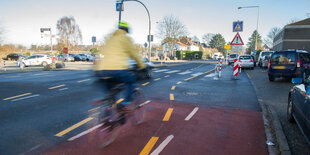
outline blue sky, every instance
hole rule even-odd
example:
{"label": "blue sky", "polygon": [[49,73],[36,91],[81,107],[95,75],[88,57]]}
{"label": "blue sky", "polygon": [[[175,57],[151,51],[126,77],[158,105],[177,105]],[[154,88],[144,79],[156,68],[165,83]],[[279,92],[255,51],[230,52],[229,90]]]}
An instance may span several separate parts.
{"label": "blue sky", "polygon": [[[157,32],[157,26],[156,22],[161,21],[164,16],[172,14],[180,19],[187,28],[191,36],[197,35],[201,40],[202,35],[206,33],[221,33],[227,42],[232,40],[235,34],[232,31],[232,22],[238,20],[244,21],[244,32],[240,33],[245,44],[252,32],[256,29],[257,9],[244,9],[238,10],[237,7],[242,6],[249,6],[256,5],[260,6],[259,23],[258,31],[264,38],[272,27],[282,27],[293,19],[305,19],[310,11],[310,0],[208,0],[140,0],[147,6],[151,14],[152,30],[153,34]],[[63,16],[74,16],[82,31],[83,39],[83,44],[91,44],[91,36],[97,36],[97,40],[101,39],[106,35],[115,29],[118,18],[118,12],[115,11],[115,0],[52,0],[0,0],[0,23],[6,29],[4,43],[22,44],[28,46],[32,44],[49,44],[49,38],[41,38],[39,29],[42,27],[51,27],[53,32],[56,33],[56,22]],[[145,10],[138,2],[125,2],[125,10],[122,17],[125,21],[129,22],[133,29],[131,35],[135,42],[143,44],[146,40],[146,36],[148,33],[148,18]],[[161,42],[155,36],[155,43]]]}

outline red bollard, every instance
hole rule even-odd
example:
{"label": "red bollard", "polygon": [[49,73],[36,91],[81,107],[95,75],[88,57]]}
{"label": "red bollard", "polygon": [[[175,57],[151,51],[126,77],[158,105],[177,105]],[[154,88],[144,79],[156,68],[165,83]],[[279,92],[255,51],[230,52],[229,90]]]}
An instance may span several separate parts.
{"label": "red bollard", "polygon": [[234,59],[234,67],[233,76],[236,78],[238,76],[238,72],[239,68],[238,66],[239,62],[238,64],[238,59]]}

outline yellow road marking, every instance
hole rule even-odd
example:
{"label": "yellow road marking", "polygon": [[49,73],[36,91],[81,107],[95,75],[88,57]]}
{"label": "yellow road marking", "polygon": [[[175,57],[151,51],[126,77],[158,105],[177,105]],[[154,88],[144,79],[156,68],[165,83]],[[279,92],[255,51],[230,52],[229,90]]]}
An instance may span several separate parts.
{"label": "yellow road marking", "polygon": [[174,100],[174,94],[170,94],[170,100]]}
{"label": "yellow road marking", "polygon": [[89,81],[91,79],[84,79],[86,80],[81,80],[77,82],[79,83]]}
{"label": "yellow road marking", "polygon": [[144,86],[150,83],[151,82],[147,82],[143,84],[141,85]]}
{"label": "yellow road marking", "polygon": [[55,135],[55,136],[60,137],[61,137],[71,131],[88,122],[92,120],[94,118],[90,117],[87,117],[89,118],[85,119],[82,121],[68,128],[67,129],[60,132]]}
{"label": "yellow road marking", "polygon": [[183,82],[180,81],[178,82],[177,83],[177,84],[181,84]]}
{"label": "yellow road marking", "polygon": [[143,149],[139,154],[140,155],[148,155],[152,149],[159,138],[160,137],[152,137],[148,142]]}
{"label": "yellow road marking", "polygon": [[162,78],[156,78],[158,79],[154,79],[154,81],[157,81],[161,79]]}
{"label": "yellow road marking", "polygon": [[11,97],[9,97],[2,100],[8,100],[20,97],[32,94],[33,93],[27,93],[19,95]]}
{"label": "yellow road marking", "polygon": [[215,70],[217,68],[214,68],[210,70],[204,73],[206,74],[210,72]]}
{"label": "yellow road marking", "polygon": [[171,90],[175,90],[176,86],[172,86]]}
{"label": "yellow road marking", "polygon": [[187,81],[197,77],[198,76],[194,76],[189,78],[188,78],[183,81]]}
{"label": "yellow road marking", "polygon": [[48,88],[48,89],[52,90],[50,89],[55,89],[60,87],[64,87],[66,85],[58,85],[60,86],[56,86]]}
{"label": "yellow road marking", "polygon": [[117,100],[115,104],[118,104],[124,100],[122,97],[121,99]]}
{"label": "yellow road marking", "polygon": [[163,121],[169,121],[171,115],[173,111],[173,108],[169,108],[166,113],[163,119]]}

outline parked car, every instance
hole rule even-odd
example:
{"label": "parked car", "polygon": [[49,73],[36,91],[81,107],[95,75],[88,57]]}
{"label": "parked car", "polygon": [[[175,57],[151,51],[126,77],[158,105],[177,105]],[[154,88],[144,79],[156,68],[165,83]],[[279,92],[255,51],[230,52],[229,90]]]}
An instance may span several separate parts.
{"label": "parked car", "polygon": [[76,54],[74,57],[74,61],[86,61],[86,57],[79,54]]}
{"label": "parked car", "polygon": [[90,54],[84,54],[82,55],[86,56],[86,61],[95,61],[95,57]]}
{"label": "parked car", "polygon": [[249,68],[253,70],[254,68],[254,60],[251,55],[240,55],[238,58],[241,65],[241,68]]}
{"label": "parked car", "polygon": [[12,54],[8,54],[6,58],[6,60],[10,60],[8,61],[15,60],[16,61],[20,59],[20,58],[24,58],[27,57],[23,55],[18,53],[10,53]]}
{"label": "parked car", "polygon": [[304,81],[305,80],[310,70],[310,55],[307,51],[299,50],[290,50],[286,51],[278,51],[273,53],[268,64],[268,76],[270,81],[274,81],[276,77],[286,77],[290,78],[295,77],[302,77]]}
{"label": "parked car", "polygon": [[69,62],[74,61],[74,57],[73,57],[68,54],[61,54],[56,57],[60,59],[63,61],[68,61]]}
{"label": "parked car", "polygon": [[254,67],[256,67],[256,59],[254,55],[251,55],[252,58],[254,62]]}
{"label": "parked car", "polygon": [[267,55],[263,57],[261,65],[261,68],[267,68],[268,66],[269,61],[271,56],[269,55]]}
{"label": "parked car", "polygon": [[297,123],[297,125],[301,132],[303,134],[307,141],[310,146],[310,113],[309,115],[310,109],[310,96],[309,98],[310,92],[309,82],[308,80],[305,82],[301,82],[304,80],[301,78],[293,78],[292,81],[293,84],[297,84],[291,89],[288,96],[287,115],[288,120],[292,123]]}
{"label": "parked car", "polygon": [[229,54],[228,63],[229,65],[234,63],[234,59],[238,59],[239,55],[240,54],[234,53],[233,54]]}
{"label": "parked car", "polygon": [[46,55],[35,55],[28,57],[24,59],[19,59],[21,60],[17,61],[17,65],[21,67],[34,66],[42,66],[44,67],[50,64],[52,64],[52,58],[50,56]]}
{"label": "parked car", "polygon": [[270,55],[275,52],[273,51],[263,51],[261,52],[260,52],[257,62],[258,62],[258,66],[261,67],[262,67],[261,64],[262,66],[262,61],[264,56]]}
{"label": "parked car", "polygon": [[147,59],[148,58],[143,58],[142,61],[146,64],[146,68],[144,70],[140,70],[137,65],[136,61],[132,59],[129,59],[129,65],[130,63],[129,69],[136,73],[138,79],[148,79],[152,78],[152,69],[154,68],[154,64]]}

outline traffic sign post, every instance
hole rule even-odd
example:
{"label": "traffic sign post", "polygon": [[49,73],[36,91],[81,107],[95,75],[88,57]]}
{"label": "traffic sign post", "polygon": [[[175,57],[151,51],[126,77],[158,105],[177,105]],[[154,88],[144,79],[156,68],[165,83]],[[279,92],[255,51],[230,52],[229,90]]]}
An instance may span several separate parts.
{"label": "traffic sign post", "polygon": [[242,32],[243,30],[243,21],[237,21],[233,22],[233,32]]}
{"label": "traffic sign post", "polygon": [[93,47],[92,48],[92,54],[94,54],[94,45],[96,41],[96,37],[94,35],[92,38]]}

